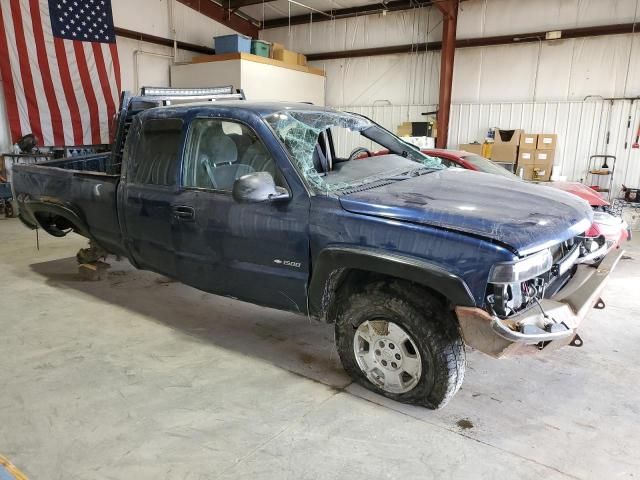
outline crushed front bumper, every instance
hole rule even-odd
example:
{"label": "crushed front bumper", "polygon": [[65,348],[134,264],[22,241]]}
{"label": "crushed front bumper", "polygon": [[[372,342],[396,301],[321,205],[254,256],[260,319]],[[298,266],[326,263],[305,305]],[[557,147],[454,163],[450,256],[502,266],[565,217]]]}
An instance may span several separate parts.
{"label": "crushed front bumper", "polygon": [[467,307],[456,307],[456,312],[465,343],[470,346],[489,355],[500,358],[514,355],[533,354],[542,350],[554,349],[571,343],[576,335],[576,329],[592,307],[600,300],[600,296],[610,273],[615,267],[624,253],[621,248],[609,252],[596,267],[588,265],[578,265],[576,272],[569,282],[553,298],[545,299],[523,312],[505,320],[500,319],[479,308]]}

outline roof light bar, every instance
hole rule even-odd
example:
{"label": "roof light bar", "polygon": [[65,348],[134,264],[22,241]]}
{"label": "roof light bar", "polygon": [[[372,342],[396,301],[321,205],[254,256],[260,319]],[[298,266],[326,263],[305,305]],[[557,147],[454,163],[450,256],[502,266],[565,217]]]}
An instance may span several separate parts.
{"label": "roof light bar", "polygon": [[233,86],[221,86],[223,87],[200,88],[178,88],[156,87],[142,87],[141,91],[141,95],[146,96],[182,97],[205,96],[226,95],[230,95],[234,94]]}

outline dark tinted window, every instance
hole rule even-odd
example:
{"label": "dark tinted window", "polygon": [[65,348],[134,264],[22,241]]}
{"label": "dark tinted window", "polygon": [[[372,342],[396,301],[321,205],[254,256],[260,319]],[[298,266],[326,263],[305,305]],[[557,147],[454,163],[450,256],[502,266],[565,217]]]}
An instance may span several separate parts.
{"label": "dark tinted window", "polygon": [[143,123],[133,162],[129,169],[131,173],[129,181],[135,183],[172,186],[176,183],[180,142],[183,123],[181,119],[149,119]]}

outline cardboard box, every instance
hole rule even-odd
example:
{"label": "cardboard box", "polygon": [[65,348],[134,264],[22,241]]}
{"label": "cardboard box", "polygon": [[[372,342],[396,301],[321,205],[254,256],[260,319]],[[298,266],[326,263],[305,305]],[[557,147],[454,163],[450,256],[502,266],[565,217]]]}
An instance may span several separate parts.
{"label": "cardboard box", "polygon": [[491,160],[499,162],[508,162],[515,163],[518,157],[518,148],[517,144],[505,143],[494,143],[494,144],[491,150]]}
{"label": "cardboard box", "polygon": [[479,155],[482,155],[482,144],[476,143],[473,143],[469,144],[460,144],[459,146],[459,150],[462,150],[467,152]]}
{"label": "cardboard box", "polygon": [[532,166],[533,173],[532,171],[532,176],[531,180],[536,181],[549,181],[551,176],[551,172],[553,165],[551,164],[536,164]]}
{"label": "cardboard box", "polygon": [[557,134],[538,134],[537,149],[540,150],[555,150],[557,141]]}
{"label": "cardboard box", "polygon": [[550,150],[535,150],[535,158],[534,160],[536,164],[543,164],[550,163],[552,166],[555,156],[555,152]]}
{"label": "cardboard box", "polygon": [[403,122],[397,129],[397,135],[400,136],[425,137],[435,137],[434,133],[433,122]]}
{"label": "cardboard box", "polygon": [[284,49],[284,45],[276,42],[272,42],[270,52],[270,57],[273,58],[274,58],[274,53],[279,50],[283,50]]}
{"label": "cardboard box", "polygon": [[520,147],[522,148],[533,149],[537,149],[538,134],[530,134],[524,133],[521,135],[520,142]]}
{"label": "cardboard box", "polygon": [[512,145],[516,147],[520,144],[520,139],[523,133],[523,129],[507,130],[503,130],[496,128],[495,133],[494,144],[507,144]]}
{"label": "cardboard box", "polygon": [[407,137],[412,136],[412,123],[410,122],[403,122],[397,129],[397,135],[401,137]]}
{"label": "cardboard box", "polygon": [[521,149],[519,156],[518,164],[515,172],[518,176],[522,171],[522,178],[526,180],[535,181],[549,181],[552,173],[554,156],[554,152],[549,150],[535,150]]}
{"label": "cardboard box", "polygon": [[298,53],[296,52],[285,49],[281,49],[273,51],[273,59],[276,60],[282,61],[289,64],[298,65]]}
{"label": "cardboard box", "polygon": [[518,160],[518,164],[525,163],[532,163],[534,162],[536,150],[527,148],[520,147],[519,149]]}
{"label": "cardboard box", "polygon": [[515,174],[522,177],[524,180],[533,181],[548,181],[550,177],[550,171],[546,169],[546,167],[533,164],[526,164],[522,165],[518,164]]}

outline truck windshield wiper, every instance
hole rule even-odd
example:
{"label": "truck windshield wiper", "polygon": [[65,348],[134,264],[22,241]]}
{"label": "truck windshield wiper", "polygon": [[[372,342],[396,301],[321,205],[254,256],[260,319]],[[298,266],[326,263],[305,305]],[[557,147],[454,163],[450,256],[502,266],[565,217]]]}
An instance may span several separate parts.
{"label": "truck windshield wiper", "polygon": [[437,169],[422,166],[400,174],[393,176],[381,178],[380,180],[391,181],[397,181],[404,180],[412,178],[436,171]]}

